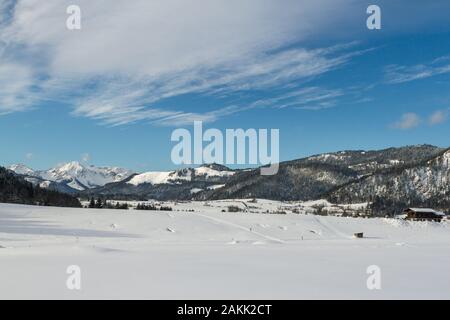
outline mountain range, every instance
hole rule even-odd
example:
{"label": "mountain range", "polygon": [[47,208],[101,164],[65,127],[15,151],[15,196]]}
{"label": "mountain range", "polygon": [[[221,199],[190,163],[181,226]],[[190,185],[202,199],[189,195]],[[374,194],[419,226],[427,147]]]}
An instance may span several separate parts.
{"label": "mountain range", "polygon": [[84,165],[78,162],[71,162],[46,170],[36,171],[22,164],[13,165],[7,168],[19,175],[32,184],[39,187],[81,196],[103,196],[133,199],[146,199],[150,198],[163,199],[191,199],[195,193],[223,186],[236,172],[224,166],[216,164],[209,164],[194,168],[186,168],[174,171],[148,172],[138,174],[126,169],[115,167],[99,167]]}
{"label": "mountain range", "polygon": [[222,188],[209,193],[206,198],[218,199],[223,198],[247,198],[251,197],[281,200],[312,200],[325,197],[332,190],[348,184],[352,184],[365,177],[381,171],[398,171],[407,166],[414,166],[439,155],[444,149],[428,145],[418,145],[399,148],[392,148],[375,151],[344,151],[322,154],[296,160],[280,163],[279,173],[274,176],[261,176],[257,170],[241,172],[235,176]]}
{"label": "mountain range", "polygon": [[145,200],[149,199],[166,200],[188,200],[195,199],[196,194],[224,187],[231,177],[241,171],[237,170],[232,170],[223,165],[215,164],[209,164],[194,168],[186,168],[174,171],[160,172],[148,172],[140,174],[135,174],[122,181],[115,183],[109,183],[102,187],[88,190],[82,193],[83,196],[100,196],[112,198],[131,199]]}
{"label": "mountain range", "polygon": [[316,155],[305,158],[280,163],[278,174],[271,176],[262,176],[259,169],[232,170],[224,166],[215,164],[164,172],[149,172],[138,174],[126,169],[105,167],[99,168],[74,162],[62,165],[46,171],[36,171],[21,165],[12,166],[8,168],[27,180],[44,187],[75,194],[81,197],[102,197],[141,200],[153,199],[162,200],[204,200],[234,198],[263,198],[277,200],[303,200],[326,199],[338,203],[374,202],[381,211],[395,205],[420,205],[427,204],[448,210],[450,199],[450,171],[449,166],[450,150],[429,145],[417,145],[373,151],[343,151]]}
{"label": "mountain range", "polygon": [[61,193],[53,190],[50,190],[36,186],[31,183],[26,181],[23,177],[14,173],[10,170],[0,167],[0,202],[7,203],[13,203],[35,205],[69,207],[81,207],[81,204],[77,198],[65,193]]}
{"label": "mountain range", "polygon": [[108,183],[117,182],[122,181],[134,173],[129,170],[116,167],[99,167],[83,165],[78,162],[71,162],[62,164],[48,170],[36,171],[24,165],[19,164],[8,167],[9,170],[13,171],[17,174],[21,175],[28,181],[43,188],[47,188],[68,193],[77,193],[85,190],[103,186]]}

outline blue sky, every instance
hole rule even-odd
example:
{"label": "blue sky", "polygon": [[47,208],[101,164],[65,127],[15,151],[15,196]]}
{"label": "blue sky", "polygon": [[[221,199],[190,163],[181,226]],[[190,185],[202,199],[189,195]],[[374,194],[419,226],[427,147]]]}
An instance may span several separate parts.
{"label": "blue sky", "polygon": [[[178,127],[191,128],[194,120],[203,120],[205,128],[280,128],[280,156],[282,161],[319,153],[349,149],[372,149],[425,143],[448,147],[450,127],[450,18],[444,16],[450,9],[448,1],[435,1],[431,4],[410,4],[406,1],[289,1],[225,1],[118,1],[112,6],[105,2],[75,1],[82,8],[82,30],[69,32],[65,27],[65,6],[73,3],[64,1],[0,0],[0,123],[1,165],[23,163],[35,168],[44,169],[66,161],[77,160],[98,165],[117,165],[140,171],[172,169],[170,134]],[[382,29],[373,31],[366,29],[366,7],[373,3],[380,5],[382,12]]]}

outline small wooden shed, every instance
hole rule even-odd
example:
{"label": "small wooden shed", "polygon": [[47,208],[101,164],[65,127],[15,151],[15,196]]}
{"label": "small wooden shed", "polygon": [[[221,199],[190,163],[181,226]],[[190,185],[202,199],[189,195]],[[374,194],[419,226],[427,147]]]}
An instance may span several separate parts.
{"label": "small wooden shed", "polygon": [[437,211],[433,209],[427,208],[409,208],[404,210],[404,214],[406,214],[406,219],[408,220],[421,221],[434,221],[441,222],[441,220],[445,217],[445,213]]}

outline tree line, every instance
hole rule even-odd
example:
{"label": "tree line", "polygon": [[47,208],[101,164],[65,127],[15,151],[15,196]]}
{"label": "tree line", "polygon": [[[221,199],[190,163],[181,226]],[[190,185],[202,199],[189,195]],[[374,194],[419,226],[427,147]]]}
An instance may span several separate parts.
{"label": "tree line", "polygon": [[35,186],[31,183],[20,177],[11,171],[0,166],[0,202],[9,203],[49,206],[66,207],[82,207],[78,199],[70,195],[48,189],[40,188],[39,186]]}
{"label": "tree line", "polygon": [[128,203],[123,203],[117,202],[114,204],[98,197],[96,201],[92,196],[89,202],[88,208],[103,209],[113,209],[126,210],[130,209]]}

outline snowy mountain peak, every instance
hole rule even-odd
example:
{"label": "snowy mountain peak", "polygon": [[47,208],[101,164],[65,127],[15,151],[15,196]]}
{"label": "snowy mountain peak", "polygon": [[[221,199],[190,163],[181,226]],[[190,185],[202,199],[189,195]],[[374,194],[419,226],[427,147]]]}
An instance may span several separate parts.
{"label": "snowy mountain peak", "polygon": [[83,165],[76,161],[75,161],[67,163],[63,164],[62,164],[56,167],[55,169],[59,171],[70,172],[80,172],[86,168]]}
{"label": "snowy mountain peak", "polygon": [[16,174],[27,175],[33,175],[34,173],[34,171],[30,168],[22,164],[16,164],[6,168],[8,169],[16,173]]}
{"label": "snowy mountain peak", "polygon": [[115,167],[96,167],[92,165],[88,166],[82,164],[76,161],[64,163],[48,170],[39,171],[35,171],[23,165],[15,165],[10,167],[9,169],[19,174],[40,179],[45,182],[53,182],[67,186],[75,190],[81,191],[105,185],[109,183],[122,181],[132,175],[132,171],[126,169]]}

